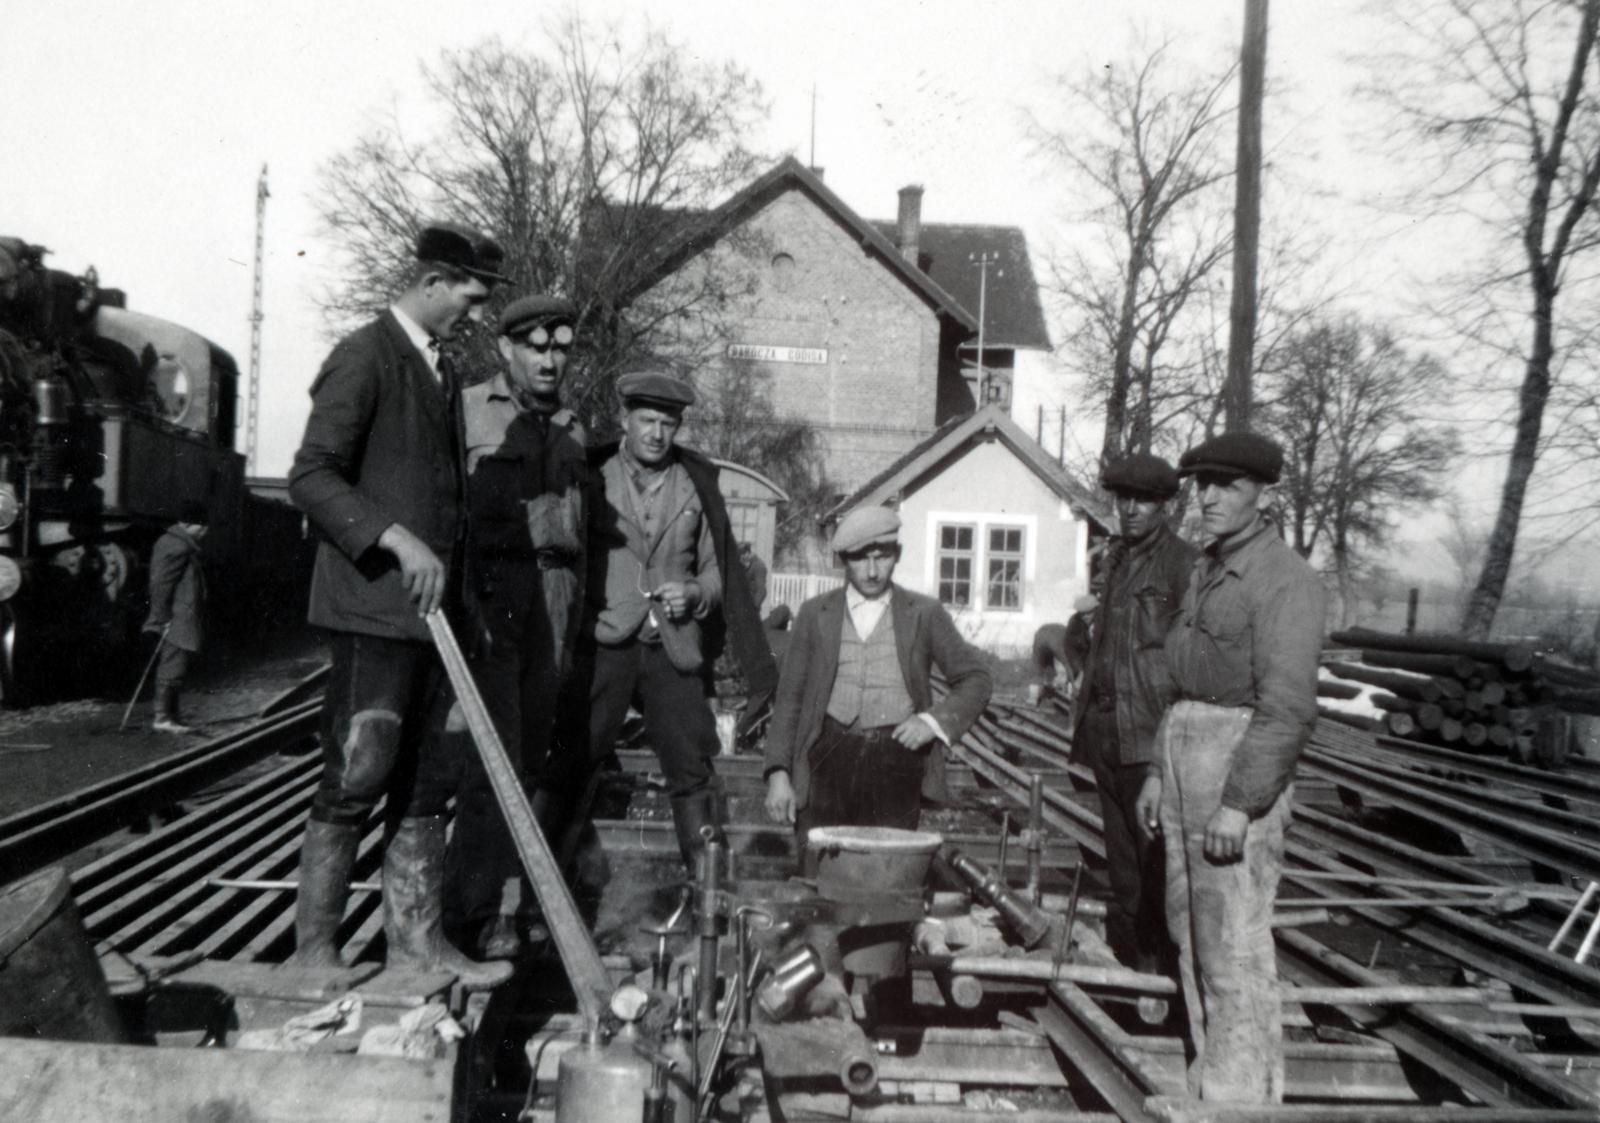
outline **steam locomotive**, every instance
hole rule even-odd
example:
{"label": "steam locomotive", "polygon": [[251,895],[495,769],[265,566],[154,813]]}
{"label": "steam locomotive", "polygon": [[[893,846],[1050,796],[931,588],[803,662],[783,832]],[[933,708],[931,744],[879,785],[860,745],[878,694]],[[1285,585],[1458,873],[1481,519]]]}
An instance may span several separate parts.
{"label": "steam locomotive", "polygon": [[187,500],[201,500],[211,516],[205,554],[224,603],[240,606],[257,589],[294,571],[288,559],[305,554],[299,517],[285,504],[254,496],[246,486],[243,456],[234,449],[238,369],[230,354],[187,327],[129,309],[123,291],[101,287],[92,267],[83,277],[45,267],[45,248],[14,237],[0,237],[0,690],[7,705],[27,701],[45,687],[87,692],[106,684],[106,673],[128,665],[147,609],[148,562],[153,543]]}

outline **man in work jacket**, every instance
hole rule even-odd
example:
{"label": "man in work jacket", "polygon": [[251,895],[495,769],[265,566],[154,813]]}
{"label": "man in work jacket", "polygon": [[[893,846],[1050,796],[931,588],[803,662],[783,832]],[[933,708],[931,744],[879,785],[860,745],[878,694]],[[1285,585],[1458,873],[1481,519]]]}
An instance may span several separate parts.
{"label": "man in work jacket", "polygon": [[1140,830],[1134,808],[1150,766],[1157,727],[1172,695],[1163,644],[1188,586],[1189,571],[1199,551],[1178,537],[1166,523],[1167,504],[1178,492],[1179,480],[1170,462],[1151,454],[1131,454],[1107,466],[1100,482],[1115,498],[1121,533],[1106,552],[1104,592],[1085,673],[1074,710],[1073,756],[1093,770],[1101,811],[1110,894],[1106,922],[1107,941],[1123,964],[1144,972],[1161,972],[1168,952],[1163,915],[1162,847]]}
{"label": "man in work jacket", "polygon": [[586,737],[592,764],[613,748],[631,701],[637,699],[671,799],[680,852],[691,869],[704,846],[702,826],[721,836],[724,816],[713,760],[720,746],[708,697],[712,666],[726,636],[750,688],[747,718],[767,703],[777,676],[717,483],[718,467],[705,457],[676,443],[683,413],[696,399],[688,383],[660,372],[637,372],[618,378],[623,439],[591,451],[590,463],[597,492],[589,522],[585,623],[581,633],[577,682],[588,701]]}
{"label": "man in work jacket", "polygon": [[[944,748],[968,731],[990,698],[993,681],[983,654],[962,639],[948,613],[933,599],[901,588],[891,581],[900,555],[898,514],[880,505],[855,509],[841,520],[832,544],[846,568],[846,587],[813,597],[801,606],[782,668],[765,754],[768,814],[774,821],[794,823],[803,840],[809,828],[840,825],[916,828],[923,797],[946,802]],[[936,666],[951,686],[948,694],[935,705],[929,673]]]}
{"label": "man in work jacket", "polygon": [[1189,1073],[1189,1091],[1203,1099],[1278,1104],[1284,1092],[1281,1017],[1271,919],[1292,798],[1292,775],[1316,718],[1316,678],[1324,625],[1325,591],[1315,571],[1279,538],[1275,527],[1259,510],[1264,490],[1279,479],[1283,455],[1278,444],[1252,433],[1230,433],[1206,441],[1182,455],[1178,472],[1194,476],[1208,542],[1192,571],[1182,606],[1165,644],[1177,700],[1164,717],[1137,810],[1141,827],[1163,836],[1167,861],[1167,922],[1177,950],[1194,1056]]}
{"label": "man in work jacket", "polygon": [[376,803],[386,797],[383,899],[389,965],[403,970],[452,972],[468,985],[489,986],[510,977],[509,963],[478,964],[447,943],[441,930],[446,811],[460,771],[442,734],[448,689],[424,616],[439,609],[460,609],[460,556],[463,537],[463,469],[456,378],[440,347],[476,318],[500,272],[501,248],[481,232],[439,222],[421,230],[409,283],[390,309],[337,344],[311,387],[312,409],[289,478],[290,496],[320,534],[308,618],[327,632],[332,656],[322,730],[323,768],[301,852],[296,920],[297,962],[307,966],[339,966],[337,938],[360,839]]}
{"label": "man in work jacket", "polygon": [[160,634],[156,681],[156,713],[151,727],[155,732],[183,734],[192,730],[180,717],[179,697],[195,656],[204,646],[205,587],[201,543],[207,532],[209,517],[204,504],[190,500],[183,505],[177,520],[157,541],[151,555],[149,588],[150,610],[142,630]]}
{"label": "man in work jacket", "polygon": [[[498,346],[507,368],[462,393],[467,463],[469,573],[490,642],[471,660],[474,676],[508,756],[533,791],[532,801],[543,825],[551,823],[552,785],[539,783],[549,757],[556,698],[571,661],[583,573],[587,458],[585,433],[572,412],[561,407],[560,390],[575,337],[575,311],[565,299],[536,294],[513,301],[501,314]],[[455,824],[447,854],[446,926],[464,946],[486,958],[512,958],[522,949],[516,907],[524,896],[519,859],[481,760],[470,744],[462,746]],[[453,733],[467,736],[457,713]]]}

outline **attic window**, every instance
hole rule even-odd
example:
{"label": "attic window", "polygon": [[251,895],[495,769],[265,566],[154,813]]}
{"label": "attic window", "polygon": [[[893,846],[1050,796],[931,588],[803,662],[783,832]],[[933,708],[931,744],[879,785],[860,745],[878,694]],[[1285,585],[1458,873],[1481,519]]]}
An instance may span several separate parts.
{"label": "attic window", "polygon": [[771,261],[772,275],[772,281],[775,288],[781,291],[786,291],[793,285],[795,263],[794,258],[786,252],[781,252],[774,255]]}

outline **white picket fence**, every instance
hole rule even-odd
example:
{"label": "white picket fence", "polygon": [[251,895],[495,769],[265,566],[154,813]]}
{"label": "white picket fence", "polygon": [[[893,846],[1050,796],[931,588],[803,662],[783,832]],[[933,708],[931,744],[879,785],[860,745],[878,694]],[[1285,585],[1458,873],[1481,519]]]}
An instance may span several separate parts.
{"label": "white picket fence", "polygon": [[812,597],[839,587],[843,584],[843,575],[790,573],[775,573],[768,576],[767,599],[762,607],[762,613],[769,613],[780,604],[788,606],[791,611],[797,611],[801,604]]}

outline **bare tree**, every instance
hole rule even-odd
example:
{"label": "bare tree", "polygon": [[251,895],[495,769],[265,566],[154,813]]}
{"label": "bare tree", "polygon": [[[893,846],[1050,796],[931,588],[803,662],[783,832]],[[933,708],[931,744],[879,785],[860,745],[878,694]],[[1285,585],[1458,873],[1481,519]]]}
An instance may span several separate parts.
{"label": "bare tree", "polygon": [[[703,210],[753,177],[761,162],[749,139],[766,110],[758,84],[737,66],[700,61],[655,30],[633,42],[572,17],[553,27],[535,50],[519,50],[493,39],[444,55],[421,71],[432,128],[411,136],[396,114],[324,165],[316,202],[341,257],[339,274],[322,301],[331,323],[338,328],[383,308],[408,265],[406,250],[420,221],[438,216],[468,222],[495,234],[507,248],[508,284],[496,299],[531,290],[569,294],[579,306],[584,344],[569,380],[569,401],[592,422],[609,423],[610,386],[618,371],[670,349],[679,364],[692,362],[681,339],[686,324],[698,331],[730,298],[717,275],[700,275],[696,282],[638,292],[660,250]],[[486,337],[476,342],[477,366],[492,370]]]}
{"label": "bare tree", "polygon": [[1069,338],[1089,372],[1092,390],[1105,404],[1102,463],[1130,449],[1148,450],[1165,400],[1180,382],[1167,367],[1176,352],[1187,365],[1195,356],[1174,345],[1186,314],[1196,313],[1194,297],[1208,285],[1230,249],[1225,212],[1217,206],[1215,187],[1231,173],[1221,153],[1226,143],[1224,126],[1233,112],[1223,99],[1233,80],[1234,67],[1209,75],[1185,74],[1169,59],[1165,42],[1123,65],[1108,66],[1093,78],[1062,77],[1058,83],[1062,102],[1087,108],[1089,121],[1070,126],[1031,116],[1031,131],[1040,153],[1067,170],[1074,185],[1090,199],[1087,217],[1099,227],[1103,244],[1051,263],[1057,289],[1071,312]]}
{"label": "bare tree", "polygon": [[[1498,509],[1481,571],[1462,617],[1462,630],[1472,636],[1488,635],[1505,592],[1532,477],[1544,447],[1546,416],[1564,355],[1591,327],[1573,329],[1568,315],[1591,320],[1596,280],[1580,266],[1600,241],[1593,205],[1600,182],[1600,73],[1591,74],[1600,22],[1600,0],[1416,0],[1393,6],[1408,53],[1381,58],[1376,91],[1401,116],[1412,156],[1432,154],[1427,201],[1479,225],[1493,251],[1480,270],[1462,283],[1454,310],[1462,333],[1521,366],[1510,455]],[[1520,310],[1509,311],[1507,296],[1519,296]]]}
{"label": "bare tree", "polygon": [[1347,615],[1354,608],[1372,551],[1386,544],[1398,511],[1437,500],[1458,445],[1454,432],[1434,424],[1431,413],[1449,383],[1448,373],[1434,357],[1406,352],[1386,329],[1348,317],[1341,320],[1314,322],[1290,339],[1271,405],[1261,416],[1282,437],[1287,453],[1280,495],[1280,518],[1296,551],[1307,558],[1321,548],[1337,584]]}

